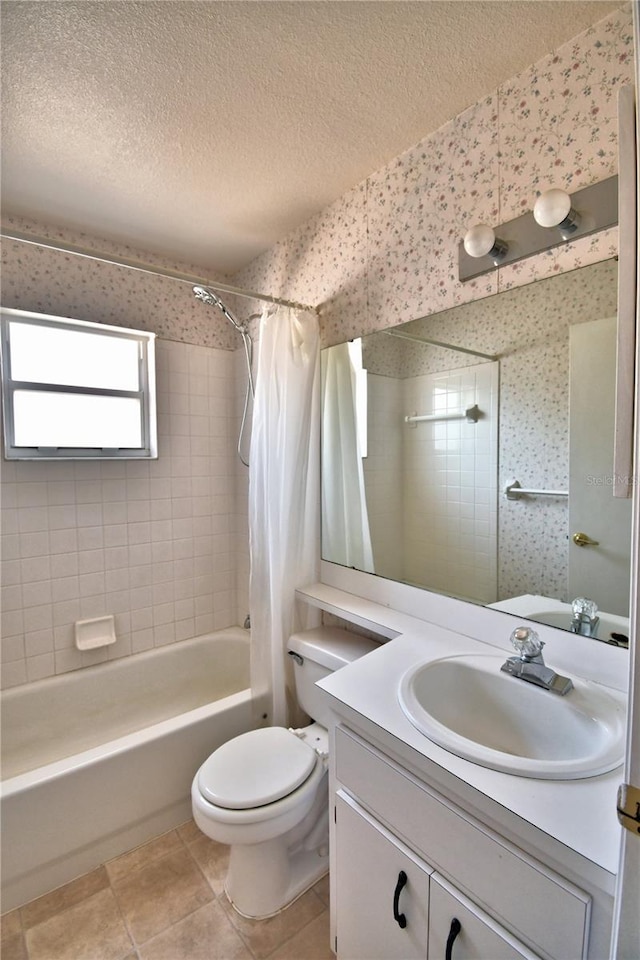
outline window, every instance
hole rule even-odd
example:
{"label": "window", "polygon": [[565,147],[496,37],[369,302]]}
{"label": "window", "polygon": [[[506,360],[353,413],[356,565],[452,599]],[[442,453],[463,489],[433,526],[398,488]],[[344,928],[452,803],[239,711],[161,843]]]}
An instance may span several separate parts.
{"label": "window", "polygon": [[77,320],[65,319],[2,308],[1,320],[4,451],[5,459],[28,459],[157,458],[154,349],[155,334]]}
{"label": "window", "polygon": [[357,338],[348,342],[348,350],[355,379],[355,407],[356,431],[358,442],[359,455],[363,458],[368,458],[368,372],[363,366],[363,347],[362,338]]}

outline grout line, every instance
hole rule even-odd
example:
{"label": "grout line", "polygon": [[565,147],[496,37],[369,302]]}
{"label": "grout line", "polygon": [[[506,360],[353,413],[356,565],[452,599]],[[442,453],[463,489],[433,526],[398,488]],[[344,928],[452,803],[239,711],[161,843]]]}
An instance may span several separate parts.
{"label": "grout line", "polygon": [[[321,910],[301,927],[277,943],[273,950],[266,957],[252,949],[249,938],[233,921],[233,907],[222,902],[225,894],[216,892],[193,853],[188,842],[178,831],[191,821],[186,822],[146,842],[150,843],[174,832],[179,840],[179,849],[185,850],[211,894],[211,900],[198,905],[167,927],[143,941],[139,941],[135,938],[122,905],[114,887],[114,883],[106,867],[106,862],[100,865],[105,871],[107,885],[100,890],[109,890],[115,904],[118,915],[130,942],[127,951],[120,960],[132,956],[141,960],[141,949],[156,937],[164,934],[209,904],[218,903],[223,910],[226,922],[243,944],[253,960],[267,960],[281,949],[321,916],[328,915],[328,908],[323,900],[313,887],[308,891],[314,893]],[[31,956],[27,943],[25,926],[20,908],[16,908],[20,927],[19,932],[25,957],[30,960]],[[170,851],[163,857],[158,857],[128,872],[124,876],[132,877],[147,867],[158,863],[175,851]],[[59,910],[49,918],[58,917],[67,910],[89,899],[93,894],[89,894],[83,900]],[[147,844],[140,844],[120,856],[124,856]]]}
{"label": "grout line", "polygon": [[314,917],[310,919],[291,935],[279,943],[270,954],[265,957],[262,957],[261,960],[267,960],[289,943],[297,937],[314,922],[315,922],[326,913],[328,917],[328,907],[318,898],[322,905],[322,910]]}
{"label": "grout line", "polygon": [[[124,928],[130,941],[131,947],[137,959],[140,960],[136,942],[123,911],[119,900],[112,885],[111,880],[107,871],[107,875],[109,878],[109,889],[111,893],[122,922]],[[130,951],[123,956],[128,956],[131,951]]]}

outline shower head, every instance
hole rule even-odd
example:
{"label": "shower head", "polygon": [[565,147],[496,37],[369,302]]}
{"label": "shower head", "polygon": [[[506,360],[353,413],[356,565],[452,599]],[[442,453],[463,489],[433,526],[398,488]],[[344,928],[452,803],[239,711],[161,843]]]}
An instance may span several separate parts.
{"label": "shower head", "polygon": [[218,298],[212,293],[204,287],[200,286],[194,286],[193,289],[194,296],[205,303],[218,306],[219,302]]}
{"label": "shower head", "polygon": [[217,307],[239,332],[243,334],[246,333],[246,327],[238,321],[228,309],[220,298],[214,293],[207,288],[200,286],[193,286],[193,292],[195,297],[205,303],[209,305]]}
{"label": "shower head", "polygon": [[198,285],[193,287],[194,296],[206,304],[217,307],[241,335],[243,343],[247,369],[247,387],[237,448],[238,455],[245,466],[249,467],[249,462],[244,457],[241,450],[248,410],[249,398],[255,397],[254,381],[252,371],[252,362],[253,344],[246,326],[240,323],[228,309],[220,298],[206,287]]}

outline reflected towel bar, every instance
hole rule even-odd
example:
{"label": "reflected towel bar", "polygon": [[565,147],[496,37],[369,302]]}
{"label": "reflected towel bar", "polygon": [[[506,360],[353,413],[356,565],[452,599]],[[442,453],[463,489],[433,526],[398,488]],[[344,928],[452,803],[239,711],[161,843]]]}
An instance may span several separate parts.
{"label": "reflected towel bar", "polygon": [[512,500],[517,500],[524,496],[550,496],[555,497],[568,498],[570,492],[561,490],[552,490],[523,488],[517,479],[504,487],[504,493],[507,499]]}
{"label": "reflected towel bar", "polygon": [[404,417],[404,423],[412,423],[432,421],[459,420],[465,420],[470,423],[477,423],[480,416],[480,411],[476,403],[464,411],[460,411],[449,413],[437,413],[425,415],[409,415]]}

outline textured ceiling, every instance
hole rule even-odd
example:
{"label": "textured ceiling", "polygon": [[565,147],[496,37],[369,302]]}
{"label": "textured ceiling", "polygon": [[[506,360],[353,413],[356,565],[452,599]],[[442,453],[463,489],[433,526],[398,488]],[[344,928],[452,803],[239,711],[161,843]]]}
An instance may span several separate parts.
{"label": "textured ceiling", "polygon": [[326,2],[138,0],[10,0],[2,3],[2,207],[4,215],[20,215],[110,238],[214,271],[234,272],[327,204],[504,81],[621,5],[597,0],[415,0],[411,2],[330,0]]}

